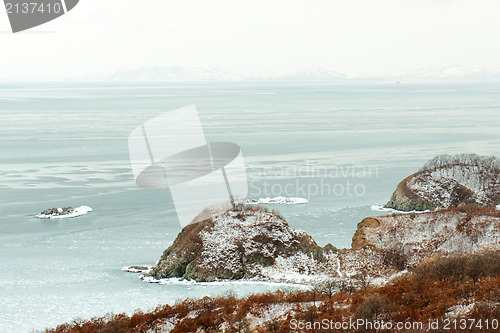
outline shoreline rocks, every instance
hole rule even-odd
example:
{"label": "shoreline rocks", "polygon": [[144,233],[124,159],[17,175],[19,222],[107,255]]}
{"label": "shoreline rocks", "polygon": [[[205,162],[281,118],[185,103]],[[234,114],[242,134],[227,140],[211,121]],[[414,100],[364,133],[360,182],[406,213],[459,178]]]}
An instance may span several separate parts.
{"label": "shoreline rocks", "polygon": [[177,283],[184,281],[204,282],[242,280],[310,284],[314,281],[333,279],[362,283],[370,280],[375,284],[383,285],[403,272],[433,258],[493,251],[500,251],[500,210],[471,206],[462,207],[417,213],[403,213],[365,218],[358,224],[358,228],[353,236],[351,248],[339,250],[329,244],[322,248],[305,232],[293,230],[278,214],[259,208],[221,213],[208,220],[187,226],[181,231],[172,245],[166,250],[155,266],[126,267],[122,270],[134,273],[143,273],[139,276],[143,281],[162,284]]}

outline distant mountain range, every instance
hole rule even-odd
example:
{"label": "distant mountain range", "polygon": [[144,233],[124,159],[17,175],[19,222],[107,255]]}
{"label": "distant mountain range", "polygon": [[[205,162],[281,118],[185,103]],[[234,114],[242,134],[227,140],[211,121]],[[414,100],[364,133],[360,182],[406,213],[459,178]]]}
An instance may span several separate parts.
{"label": "distant mountain range", "polygon": [[259,80],[263,80],[286,81],[290,80],[299,81],[321,81],[340,80],[344,80],[348,78],[346,75],[336,72],[331,71],[320,67],[314,67],[310,68],[307,68],[296,72],[262,76],[250,77],[246,79]]}
{"label": "distant mountain range", "polygon": [[[125,69],[121,68],[111,71],[75,77],[68,77],[57,81],[86,82],[239,82],[259,82],[263,81],[274,82],[338,82],[371,81],[379,82],[387,81],[391,82],[448,81],[466,82],[483,81],[500,81],[500,67],[484,69],[460,66],[427,67],[410,72],[403,72],[387,75],[374,76],[345,74],[319,67],[313,67],[293,72],[264,75],[240,75],[212,67],[191,67],[158,66],[154,67],[144,67]],[[45,81],[40,78],[18,77],[0,77],[0,82],[16,82]]]}
{"label": "distant mountain range", "polygon": [[400,73],[394,76],[395,79],[402,80],[420,81],[421,80],[452,80],[473,81],[479,81],[488,80],[486,81],[500,80],[500,67],[487,69],[481,69],[469,67],[457,66],[452,66],[442,67],[436,66],[434,67],[430,67],[422,68],[414,72]]}
{"label": "distant mountain range", "polygon": [[365,76],[344,74],[319,67],[313,67],[294,72],[259,76],[245,76],[232,73],[212,67],[145,67],[130,69],[118,69],[112,72],[95,74],[77,78],[71,78],[72,81],[122,82],[215,82],[248,81],[319,81],[323,82],[336,81],[356,81],[360,80],[369,81],[434,81],[438,80],[469,81],[500,81],[500,68],[484,69],[478,69],[469,67],[457,66],[439,67],[432,67],[422,68],[412,72],[404,72],[383,76]]}
{"label": "distant mountain range", "polygon": [[85,81],[137,82],[173,82],[220,81],[238,81],[243,79],[242,77],[211,67],[195,67],[191,68],[177,67],[140,67],[142,68],[128,69],[118,69],[109,73],[101,73],[79,78]]}

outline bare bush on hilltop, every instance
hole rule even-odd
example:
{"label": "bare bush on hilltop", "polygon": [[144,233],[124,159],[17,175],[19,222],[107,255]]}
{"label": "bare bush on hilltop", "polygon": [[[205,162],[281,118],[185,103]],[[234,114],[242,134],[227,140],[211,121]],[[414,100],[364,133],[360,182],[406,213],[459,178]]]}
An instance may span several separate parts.
{"label": "bare bush on hilltop", "polygon": [[477,166],[486,169],[496,169],[500,170],[500,159],[494,156],[482,156],[475,154],[459,154],[455,155],[444,154],[436,156],[424,164],[420,171],[422,171],[453,165],[464,165]]}

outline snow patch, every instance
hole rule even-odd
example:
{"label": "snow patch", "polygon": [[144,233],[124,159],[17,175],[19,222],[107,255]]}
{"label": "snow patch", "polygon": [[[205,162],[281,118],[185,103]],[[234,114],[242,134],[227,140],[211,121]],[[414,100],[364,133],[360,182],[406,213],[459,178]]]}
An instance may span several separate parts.
{"label": "snow patch", "polygon": [[456,318],[462,318],[466,317],[469,313],[473,311],[475,307],[475,303],[470,303],[472,304],[464,305],[456,305],[450,308],[448,312],[446,314],[447,317]]}

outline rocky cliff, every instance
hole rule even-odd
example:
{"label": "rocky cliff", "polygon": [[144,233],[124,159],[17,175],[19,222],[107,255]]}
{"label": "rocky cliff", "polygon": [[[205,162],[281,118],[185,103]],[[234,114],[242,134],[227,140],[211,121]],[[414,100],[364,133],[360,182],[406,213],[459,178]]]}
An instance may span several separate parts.
{"label": "rocky cliff", "polygon": [[402,268],[415,266],[422,261],[435,257],[470,254],[488,251],[500,251],[500,211],[495,209],[473,206],[462,206],[462,207],[419,213],[405,213],[367,218],[358,224],[358,228],[352,240],[352,248],[358,251],[362,249],[370,249],[375,252],[382,254],[384,263]]}
{"label": "rocky cliff", "polygon": [[323,251],[310,236],[304,232],[291,229],[285,220],[276,213],[268,211],[260,207],[243,207],[218,214],[209,219],[199,223],[189,225],[184,228],[173,243],[163,254],[156,266],[150,271],[149,275],[157,279],[177,277],[199,281],[213,281],[217,279],[237,279],[263,276],[263,270],[272,266],[278,261],[304,258],[317,263],[323,261]]}
{"label": "rocky cliff", "polygon": [[247,208],[220,213],[208,220],[185,227],[153,268],[138,269],[130,266],[127,271],[142,272],[141,278],[149,282],[170,283],[168,278],[178,278],[194,280],[199,282],[230,279],[255,278],[272,281],[307,283],[335,277],[376,281],[382,285],[405,269],[415,267],[420,263],[433,258],[500,250],[500,210],[473,206],[459,207],[420,213],[405,213],[365,218],[358,224],[358,228],[353,237],[351,249],[338,250],[329,244],[322,249],[306,232],[293,230],[279,214],[257,207]]}
{"label": "rocky cliff", "polygon": [[178,278],[205,281],[228,279],[256,278],[275,281],[304,282],[333,277],[344,278],[369,277],[383,282],[402,271],[430,258],[500,249],[500,210],[495,209],[500,197],[499,164],[495,158],[481,158],[474,155],[462,155],[457,157],[440,157],[432,160],[420,171],[401,182],[388,205],[401,210],[422,210],[446,207],[429,212],[397,214],[365,218],[360,222],[352,240],[352,249],[338,250],[329,244],[322,249],[306,232],[291,229],[288,224],[279,214],[254,205],[246,206],[216,214],[207,220],[186,226],[152,269],[147,270],[142,278],[150,282],[170,283],[161,279]]}
{"label": "rocky cliff", "polygon": [[494,207],[500,203],[500,161],[494,157],[483,157],[471,154],[454,156],[444,155],[438,156],[425,164],[421,171],[409,176],[400,182],[385,207],[403,211],[421,211],[439,208],[457,207],[463,205],[473,205],[489,207]]}

